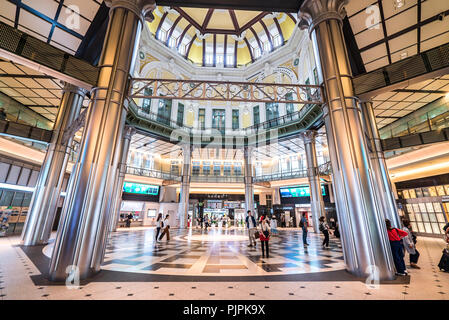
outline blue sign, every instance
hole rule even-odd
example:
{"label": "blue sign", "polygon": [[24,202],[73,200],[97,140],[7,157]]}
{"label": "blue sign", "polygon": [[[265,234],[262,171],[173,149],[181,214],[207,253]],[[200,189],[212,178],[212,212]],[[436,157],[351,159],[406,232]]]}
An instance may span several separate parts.
{"label": "blue sign", "polygon": [[[308,186],[299,186],[295,187],[290,187],[280,188],[280,191],[281,197],[287,198],[306,197],[310,197],[310,187]],[[326,194],[324,186],[321,186],[322,191],[322,195],[325,196]]]}

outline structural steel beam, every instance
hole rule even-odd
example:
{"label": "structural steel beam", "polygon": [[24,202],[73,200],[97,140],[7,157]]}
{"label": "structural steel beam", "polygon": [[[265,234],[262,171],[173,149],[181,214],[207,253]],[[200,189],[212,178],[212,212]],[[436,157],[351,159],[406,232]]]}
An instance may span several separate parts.
{"label": "structural steel beam", "polygon": [[[264,83],[236,82],[182,80],[162,79],[131,78],[129,99],[165,99],[215,101],[252,102],[310,104],[322,105],[324,102],[324,97],[321,86],[315,85],[286,84]],[[151,95],[145,94],[145,88],[153,88]],[[287,98],[290,93],[294,99]]]}

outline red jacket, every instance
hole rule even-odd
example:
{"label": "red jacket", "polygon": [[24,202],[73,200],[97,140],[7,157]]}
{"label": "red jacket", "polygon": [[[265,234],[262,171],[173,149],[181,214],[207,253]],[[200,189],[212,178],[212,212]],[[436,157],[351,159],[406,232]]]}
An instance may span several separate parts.
{"label": "red jacket", "polygon": [[390,241],[400,241],[401,239],[402,238],[408,235],[408,233],[400,229],[395,228],[391,228],[393,229],[387,230],[388,234],[388,237]]}

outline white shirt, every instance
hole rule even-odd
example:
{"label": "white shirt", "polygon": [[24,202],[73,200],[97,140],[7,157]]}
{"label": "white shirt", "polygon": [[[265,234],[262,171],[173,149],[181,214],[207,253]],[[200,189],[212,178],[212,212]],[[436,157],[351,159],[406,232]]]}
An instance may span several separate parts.
{"label": "white shirt", "polygon": [[162,226],[162,219],[161,219],[157,221],[157,228],[161,228]]}
{"label": "white shirt", "polygon": [[168,226],[170,226],[169,223],[169,219],[165,218],[167,219],[164,219],[164,228]]}
{"label": "white shirt", "polygon": [[253,223],[253,221],[252,216],[248,216],[248,221],[249,229],[255,228],[256,227]]}

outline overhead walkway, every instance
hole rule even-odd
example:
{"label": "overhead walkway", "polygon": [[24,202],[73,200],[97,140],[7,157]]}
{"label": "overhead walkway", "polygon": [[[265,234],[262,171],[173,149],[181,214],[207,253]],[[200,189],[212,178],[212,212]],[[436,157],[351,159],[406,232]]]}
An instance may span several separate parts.
{"label": "overhead walkway", "polygon": [[0,120],[0,135],[24,138],[32,141],[50,143],[52,135],[52,130],[48,130],[41,128],[22,122],[9,121],[5,120]]}

